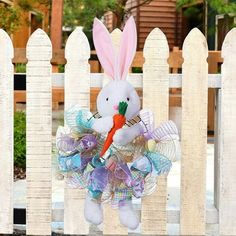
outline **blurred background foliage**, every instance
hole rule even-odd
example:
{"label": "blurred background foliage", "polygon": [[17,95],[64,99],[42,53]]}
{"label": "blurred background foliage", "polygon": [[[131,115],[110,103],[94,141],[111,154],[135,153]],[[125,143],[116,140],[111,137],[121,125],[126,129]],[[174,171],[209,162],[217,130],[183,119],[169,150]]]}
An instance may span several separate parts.
{"label": "blurred background foliage", "polygon": [[14,165],[21,168],[25,169],[26,165],[26,116],[25,112],[19,111],[18,111],[14,113]]}
{"label": "blurred background foliage", "polygon": [[[216,11],[219,14],[225,14],[236,13],[236,1],[232,0],[227,1],[223,0],[203,0],[205,6],[207,4],[211,9]],[[197,0],[177,0],[177,8],[179,9],[187,5],[192,5],[198,2]]]}
{"label": "blurred background foliage", "polygon": [[[229,1],[221,0],[204,0],[203,3],[203,8],[199,8],[198,2],[200,2],[197,0],[177,0],[177,4],[176,5],[177,9],[181,9],[185,7],[185,6],[189,6],[186,9],[183,13],[185,17],[190,18],[196,18],[196,20],[202,18],[216,14],[222,14],[226,20],[227,22],[227,18],[229,18],[236,15],[236,0],[227,0]],[[231,28],[235,26],[231,21],[228,21],[228,27]],[[207,16],[203,15],[207,14]]]}
{"label": "blurred background foliage", "polygon": [[91,46],[92,44],[92,29],[93,19],[96,17],[100,19],[103,17],[106,12],[110,11],[115,14],[116,18],[116,23],[113,28],[118,28],[122,29],[125,18],[129,16],[131,12],[131,10],[140,6],[150,3],[153,0],[148,0],[140,1],[140,3],[129,8],[125,7],[128,0],[64,0],[63,17],[63,26],[70,32],[77,26],[83,26],[83,30],[87,36]]}

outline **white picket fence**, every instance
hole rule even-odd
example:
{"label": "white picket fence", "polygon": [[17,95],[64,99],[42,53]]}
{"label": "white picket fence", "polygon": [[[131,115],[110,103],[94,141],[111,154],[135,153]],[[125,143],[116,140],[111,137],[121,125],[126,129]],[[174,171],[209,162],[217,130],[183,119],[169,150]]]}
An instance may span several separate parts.
{"label": "white picket fence", "polygon": [[[181,198],[179,210],[166,210],[167,188],[167,182],[165,177],[161,177],[158,183],[157,191],[153,194],[142,199],[141,210],[141,233],[152,235],[166,235],[167,223],[180,224],[180,235],[205,235],[206,223],[219,225],[219,235],[236,235],[236,147],[235,143],[236,135],[236,29],[231,30],[226,36],[222,49],[223,62],[221,75],[208,75],[208,66],[207,61],[208,51],[206,39],[198,29],[193,29],[185,39],[183,47],[183,53],[184,63],[182,67],[182,75],[169,75],[169,66],[167,61],[169,54],[168,44],[165,35],[157,27],[149,35],[145,42],[144,53],[145,62],[142,75],[130,75],[130,81],[134,86],[143,88],[143,107],[152,109],[156,115],[156,124],[168,119],[169,113],[169,87],[182,87],[182,121],[181,136],[182,148],[181,171]],[[51,235],[51,223],[54,219],[52,208],[52,170],[51,166],[52,146],[51,138],[52,120],[52,74],[50,61],[52,54],[52,46],[50,40],[44,31],[38,29],[31,36],[27,45],[27,133],[27,209],[26,232],[30,235]],[[0,34],[0,234],[12,234],[13,228],[13,66],[11,61],[13,57],[13,48],[11,38],[1,29]],[[67,62],[65,69],[65,109],[77,103],[83,108],[90,108],[90,87],[95,85],[104,78],[103,74],[95,75],[90,74],[90,68],[88,62],[90,51],[89,43],[81,28],[77,28],[70,36],[66,44],[65,55]],[[207,114],[207,100],[208,88],[217,88],[215,160],[215,207],[207,210],[206,202]],[[89,234],[89,224],[85,222],[83,215],[83,204],[85,191],[65,188],[64,213],[64,234]],[[129,234],[127,230],[120,225],[116,211],[105,205],[103,230],[104,234],[122,235]],[[115,31],[114,35],[119,35],[119,31]]]}

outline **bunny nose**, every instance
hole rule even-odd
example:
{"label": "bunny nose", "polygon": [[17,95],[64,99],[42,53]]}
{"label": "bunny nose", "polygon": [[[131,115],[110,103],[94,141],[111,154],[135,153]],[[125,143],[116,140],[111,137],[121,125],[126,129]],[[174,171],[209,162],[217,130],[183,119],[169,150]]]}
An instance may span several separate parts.
{"label": "bunny nose", "polygon": [[115,105],[113,106],[114,110],[118,110],[118,105]]}

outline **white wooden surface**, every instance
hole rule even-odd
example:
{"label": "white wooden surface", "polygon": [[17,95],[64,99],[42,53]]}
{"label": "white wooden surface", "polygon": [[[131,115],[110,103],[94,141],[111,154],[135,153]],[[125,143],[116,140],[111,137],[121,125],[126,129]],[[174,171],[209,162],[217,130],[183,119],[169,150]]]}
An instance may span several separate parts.
{"label": "white wooden surface", "polygon": [[222,48],[222,55],[224,62],[222,66],[222,82],[221,97],[222,101],[221,106],[221,135],[220,158],[220,188],[219,217],[220,225],[219,230],[221,235],[236,235],[236,155],[236,146],[235,144],[236,136],[236,82],[235,78],[236,72],[236,28],[233,28],[226,36]]}
{"label": "white wooden surface", "polygon": [[[105,75],[102,73],[91,73],[90,76],[90,87],[93,88],[100,88],[104,86],[104,79]],[[130,75],[129,73],[127,80],[136,88],[142,88],[143,80],[143,74],[135,73],[131,73]],[[182,86],[182,74],[169,74],[169,88],[181,88]],[[208,74],[208,87],[211,88],[221,88],[221,74]],[[64,73],[53,73],[52,76],[53,86],[58,87],[64,87]],[[107,77],[106,79],[108,81],[109,81]]]}
{"label": "white wooden surface", "polygon": [[205,235],[205,217],[206,179],[207,137],[207,86],[208,88],[207,81],[208,65],[206,61],[208,54],[206,39],[200,31],[195,28],[189,33],[184,42],[183,47],[183,54],[184,62],[182,66],[183,77],[182,84],[182,135],[181,140],[182,148],[181,171],[181,187],[180,230],[181,235]]}
{"label": "white wooden surface", "polygon": [[[67,59],[67,63],[65,67],[65,111],[71,107],[71,106],[79,104],[79,108],[90,108],[90,67],[88,63],[88,60],[90,56],[90,49],[88,41],[85,35],[80,27],[77,27],[72,33],[69,37],[66,44],[65,53],[65,58]],[[84,217],[84,202],[86,191],[77,189],[71,189],[65,185],[64,202],[64,234],[89,234],[89,225],[86,221]]]}
{"label": "white wooden surface", "polygon": [[0,234],[12,234],[13,230],[13,201],[12,197],[13,193],[13,72],[13,66],[11,61],[13,57],[13,46],[10,38],[6,32],[0,29]]}
{"label": "white wooden surface", "polygon": [[[169,55],[169,49],[166,37],[160,29],[154,28],[148,36],[145,42],[144,49],[144,54],[145,62],[143,66],[143,107],[152,110],[155,115],[155,125],[158,126],[162,122],[168,120],[169,112],[169,82],[168,78],[169,70],[169,66],[167,62]],[[143,234],[160,235],[166,235],[166,229],[167,217],[166,212],[167,190],[167,184],[166,177],[164,176],[158,178],[157,190],[151,195],[147,196],[142,199],[141,222],[141,229]]]}
{"label": "white wooden surface", "polygon": [[38,28],[31,36],[27,44],[26,52],[28,61],[27,66],[27,94],[26,117],[26,132],[27,138],[26,145],[27,149],[26,154],[26,162],[27,169],[26,173],[27,189],[27,209],[26,224],[27,222],[26,233],[29,235],[51,235],[51,160],[52,146],[51,142],[52,116],[52,109],[51,102],[52,98],[51,71],[51,66],[50,62],[52,55],[52,46],[50,40],[45,32]]}
{"label": "white wooden surface", "polygon": [[[103,229],[103,234],[106,235],[126,235],[128,234],[128,230],[122,225],[120,223],[118,211],[118,209],[113,209],[111,208],[111,204],[108,203],[103,205],[104,216]],[[112,42],[116,53],[118,54],[118,52],[120,44],[121,33],[122,33],[119,29],[115,29],[111,34]],[[112,79],[105,75],[104,76],[102,84],[103,87]],[[93,81],[91,77],[91,82]]]}

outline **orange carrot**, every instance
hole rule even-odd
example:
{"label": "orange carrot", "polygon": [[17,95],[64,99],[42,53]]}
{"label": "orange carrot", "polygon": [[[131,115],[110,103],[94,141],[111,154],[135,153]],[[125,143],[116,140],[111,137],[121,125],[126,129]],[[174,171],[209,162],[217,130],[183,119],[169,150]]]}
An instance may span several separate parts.
{"label": "orange carrot", "polygon": [[112,143],[113,141],[113,137],[115,133],[118,129],[122,128],[123,126],[126,122],[125,114],[128,106],[129,105],[125,102],[120,102],[119,105],[119,113],[114,115],[113,118],[113,123],[114,123],[112,128],[109,132],[107,137],[104,143],[103,148],[100,154],[100,157],[102,157],[108,149]]}

